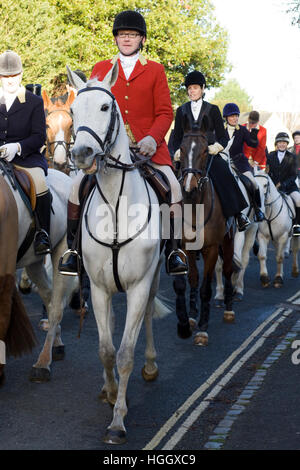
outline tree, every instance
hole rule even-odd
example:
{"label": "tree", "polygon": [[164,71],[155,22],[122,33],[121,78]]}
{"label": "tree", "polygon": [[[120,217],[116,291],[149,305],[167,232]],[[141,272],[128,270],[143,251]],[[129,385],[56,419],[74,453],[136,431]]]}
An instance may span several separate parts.
{"label": "tree", "polygon": [[293,25],[297,25],[300,29],[300,0],[291,0],[288,2],[289,4],[287,11],[289,13],[291,13],[292,17],[292,23]]}
{"label": "tree", "polygon": [[251,111],[252,107],[251,103],[251,99],[245,90],[241,88],[236,79],[231,79],[226,82],[214,96],[210,101],[218,106],[221,112],[226,103],[233,102],[238,105],[241,112],[246,112]]}
{"label": "tree", "polygon": [[24,63],[24,82],[38,82],[50,92],[66,80],[66,65],[83,70],[89,78],[93,65],[99,60],[111,58],[117,51],[112,35],[112,24],[117,13],[126,9],[137,9],[144,15],[147,23],[148,37],[144,53],[146,57],[159,61],[165,66],[174,105],[186,98],[185,91],[181,86],[187,73],[194,69],[201,70],[205,75],[209,86],[215,87],[221,82],[229,68],[226,57],[228,40],[227,34],[217,23],[214,16],[214,9],[211,0],[138,0],[118,0],[111,2],[104,0],[33,0],[17,0],[0,0],[2,15],[0,26],[2,50],[9,48],[19,53]]}

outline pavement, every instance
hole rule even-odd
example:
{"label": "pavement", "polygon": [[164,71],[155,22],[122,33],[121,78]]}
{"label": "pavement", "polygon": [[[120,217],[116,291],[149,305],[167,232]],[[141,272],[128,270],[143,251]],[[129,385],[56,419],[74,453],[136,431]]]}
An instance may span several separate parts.
{"label": "pavement", "polygon": [[300,450],[300,309],[297,305],[291,319],[295,323],[281,334],[280,341],[273,344],[264,360],[256,366],[256,371],[236,398],[234,403],[216,427],[203,449],[218,450],[241,450],[245,451],[260,450]]}

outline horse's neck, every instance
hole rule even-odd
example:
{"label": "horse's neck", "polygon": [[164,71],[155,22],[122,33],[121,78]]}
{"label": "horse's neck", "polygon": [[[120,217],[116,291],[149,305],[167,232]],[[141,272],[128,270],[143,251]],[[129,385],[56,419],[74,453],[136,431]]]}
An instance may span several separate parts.
{"label": "horse's neck", "polygon": [[[137,170],[128,170],[130,171],[104,166],[97,176],[98,182],[103,192],[111,205],[116,205],[119,194],[126,195],[130,203],[139,202],[139,198],[141,195],[141,191],[144,191],[144,185],[143,180],[140,174]],[[125,128],[121,122],[119,133],[114,145],[111,150],[111,154],[114,159],[117,159],[121,166],[122,164],[127,165],[131,165],[132,161],[130,156],[129,143]],[[107,162],[113,165],[117,165],[116,162],[108,158]],[[122,182],[125,177],[124,184],[122,193],[120,193],[122,185]]]}

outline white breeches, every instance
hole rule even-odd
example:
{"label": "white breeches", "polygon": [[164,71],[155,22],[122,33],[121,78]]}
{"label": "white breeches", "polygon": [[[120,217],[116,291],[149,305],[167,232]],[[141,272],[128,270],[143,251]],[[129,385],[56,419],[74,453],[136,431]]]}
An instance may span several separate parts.
{"label": "white breeches", "polygon": [[[173,171],[170,166],[166,165],[160,165],[150,162],[153,167],[158,169],[164,173],[170,183],[171,189],[171,203],[176,204],[182,200],[182,196],[181,187]],[[69,199],[71,203],[79,205],[79,187],[84,175],[83,171],[81,169],[73,180],[71,191]]]}
{"label": "white breeches", "polygon": [[37,196],[47,192],[48,191],[48,187],[46,183],[46,179],[45,174],[43,169],[39,167],[35,167],[31,168],[23,167],[17,165],[13,165],[18,169],[24,170],[30,174],[34,182],[35,187]]}

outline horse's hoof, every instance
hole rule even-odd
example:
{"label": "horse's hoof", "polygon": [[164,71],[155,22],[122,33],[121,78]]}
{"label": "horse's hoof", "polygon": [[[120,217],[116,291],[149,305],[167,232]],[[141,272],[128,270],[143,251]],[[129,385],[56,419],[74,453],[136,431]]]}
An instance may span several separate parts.
{"label": "horse's hoof", "polygon": [[281,276],[276,276],[273,282],[274,287],[277,288],[281,288],[283,285],[283,280]]}
{"label": "horse's hoof", "polygon": [[243,295],[240,293],[235,293],[233,299],[233,301],[238,302],[242,301],[243,299]]}
{"label": "horse's hoof", "polygon": [[215,299],[214,304],[216,308],[223,308],[224,306],[224,300],[222,299]]}
{"label": "horse's hoof", "polygon": [[48,331],[49,329],[49,322],[47,318],[42,318],[44,319],[41,319],[38,326],[40,330],[44,331]]}
{"label": "horse's hoof", "polygon": [[189,317],[189,323],[191,330],[194,330],[195,329],[197,325],[197,320],[196,322],[195,318]]}
{"label": "horse's hoof", "polygon": [[177,331],[178,337],[182,338],[180,339],[185,339],[189,338],[192,334],[191,328],[189,323],[183,325],[179,323],[177,325]]}
{"label": "horse's hoof", "polygon": [[118,445],[126,443],[126,432],[123,430],[113,430],[107,429],[106,433],[103,439],[104,442],[108,444],[111,444]]}
{"label": "horse's hoof", "polygon": [[235,320],[235,313],[232,311],[224,311],[223,320],[226,323],[233,323]]}
{"label": "horse's hoof", "polygon": [[205,332],[200,332],[196,334],[194,338],[194,345],[201,346],[207,346],[208,344],[208,334]]}
{"label": "horse's hoof", "polygon": [[50,373],[49,369],[45,368],[42,368],[32,367],[29,379],[31,382],[40,383],[44,383],[50,381]]}
{"label": "horse's hoof", "polygon": [[299,275],[299,271],[297,269],[293,269],[292,272],[292,277],[297,278]]}
{"label": "horse's hoof", "polygon": [[157,368],[152,374],[147,373],[144,366],[141,371],[143,379],[148,382],[155,381],[158,376],[159,373]]}
{"label": "horse's hoof", "polygon": [[265,275],[261,275],[260,278],[261,283],[263,288],[265,288],[269,287],[271,282],[270,283],[270,279],[269,276]]}
{"label": "horse's hoof", "polygon": [[31,287],[21,287],[20,283],[18,286],[18,290],[24,295],[27,295],[31,293],[32,289]]}
{"label": "horse's hoof", "polygon": [[64,345],[59,345],[61,346],[53,346],[52,349],[52,360],[55,361],[59,361],[64,359],[65,355],[65,349]]}

